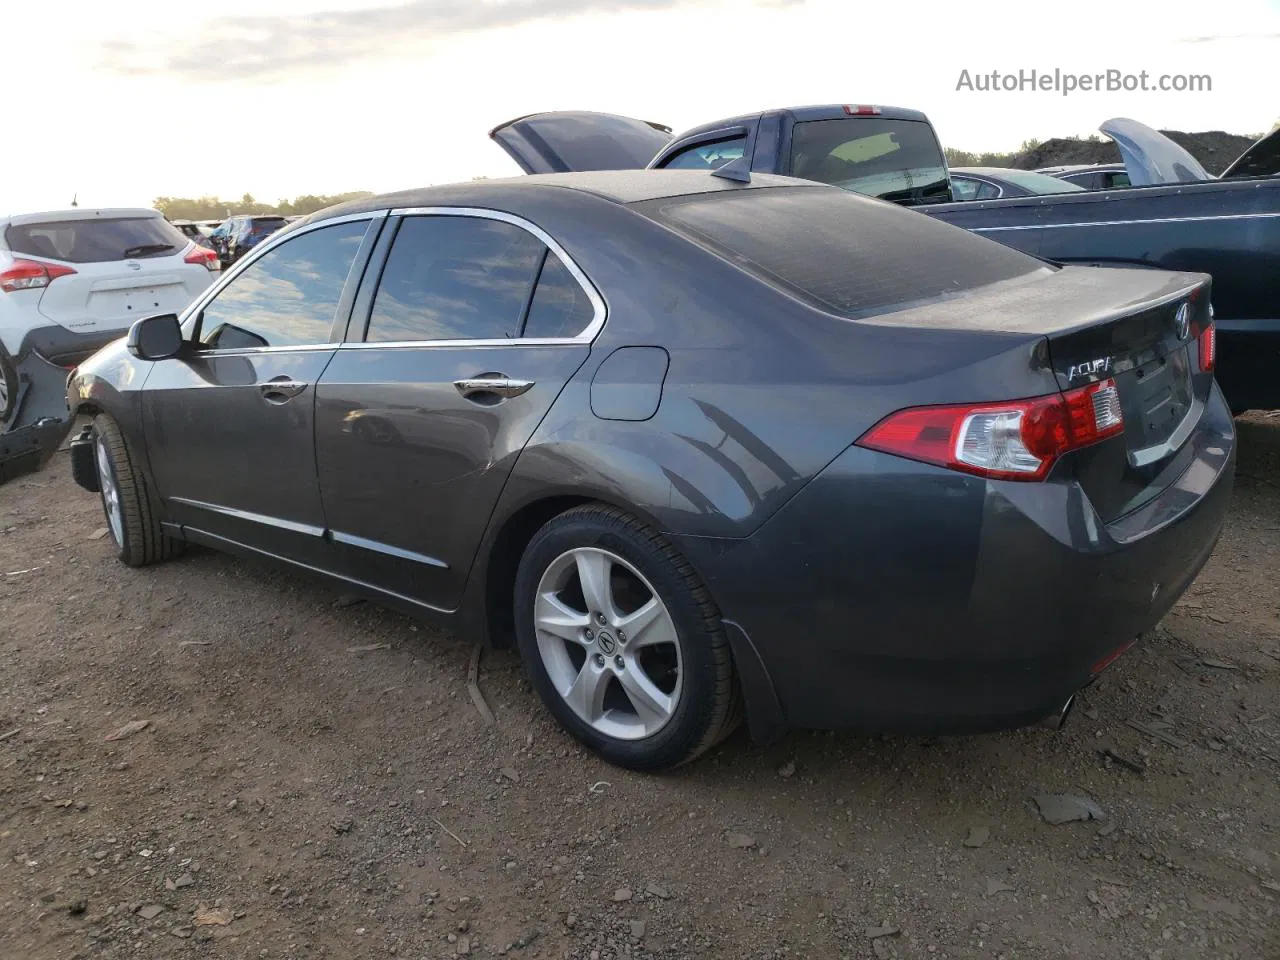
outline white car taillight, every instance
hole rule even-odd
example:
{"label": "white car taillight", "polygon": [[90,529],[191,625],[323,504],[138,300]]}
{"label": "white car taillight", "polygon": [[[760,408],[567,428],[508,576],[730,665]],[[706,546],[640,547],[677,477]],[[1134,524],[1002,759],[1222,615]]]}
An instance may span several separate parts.
{"label": "white car taillight", "polygon": [[15,258],[9,267],[0,272],[0,291],[12,293],[21,290],[47,287],[55,278],[77,273],[73,268],[63,265],[19,258]]}

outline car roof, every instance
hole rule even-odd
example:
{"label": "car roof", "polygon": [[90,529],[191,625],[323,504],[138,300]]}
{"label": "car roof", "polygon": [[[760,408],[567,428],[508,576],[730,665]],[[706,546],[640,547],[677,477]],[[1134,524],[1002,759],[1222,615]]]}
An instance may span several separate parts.
{"label": "car roof", "polygon": [[920,111],[892,106],[875,106],[879,113],[873,114],[851,114],[846,111],[846,104],[825,104],[773,109],[737,116],[702,124],[678,132],[676,139],[683,140],[701,133],[736,126],[745,126],[766,115],[789,115],[797,122],[837,119],[861,120],[866,119],[886,119],[928,122],[927,115]]}
{"label": "car roof", "polygon": [[23,213],[0,217],[0,221],[14,225],[71,220],[134,218],[156,218],[163,219],[163,214],[158,210],[151,208],[78,208]]}
{"label": "car roof", "polygon": [[400,191],[347,202],[318,212],[299,222],[305,223],[376,210],[432,206],[505,208],[539,192],[568,190],[622,204],[628,204],[663,198],[721,191],[783,186],[834,189],[816,182],[768,174],[752,173],[750,183],[740,183],[697,170],[623,170],[529,175],[497,179],[489,179]]}

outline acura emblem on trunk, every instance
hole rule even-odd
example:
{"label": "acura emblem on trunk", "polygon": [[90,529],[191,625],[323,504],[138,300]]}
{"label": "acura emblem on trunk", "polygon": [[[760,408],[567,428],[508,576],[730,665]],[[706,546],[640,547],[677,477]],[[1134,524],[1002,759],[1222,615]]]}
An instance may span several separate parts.
{"label": "acura emblem on trunk", "polygon": [[1103,357],[1082,363],[1071,365],[1068,370],[1068,379],[1072,381],[1082,377],[1089,377],[1100,376],[1111,369],[1112,357]]}
{"label": "acura emblem on trunk", "polygon": [[1188,340],[1190,332],[1189,305],[1187,302],[1183,302],[1178,308],[1175,313],[1173,322],[1175,333],[1179,340]]}

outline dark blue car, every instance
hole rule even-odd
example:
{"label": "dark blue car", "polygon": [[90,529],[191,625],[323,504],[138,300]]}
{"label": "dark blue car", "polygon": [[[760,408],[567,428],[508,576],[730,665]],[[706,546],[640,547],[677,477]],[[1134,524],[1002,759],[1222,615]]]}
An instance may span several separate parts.
{"label": "dark blue car", "polygon": [[229,265],[272,234],[286,225],[288,221],[285,217],[277,215],[254,216],[241,215],[232,217],[223,223],[214,234],[213,239],[220,258],[224,264]]}

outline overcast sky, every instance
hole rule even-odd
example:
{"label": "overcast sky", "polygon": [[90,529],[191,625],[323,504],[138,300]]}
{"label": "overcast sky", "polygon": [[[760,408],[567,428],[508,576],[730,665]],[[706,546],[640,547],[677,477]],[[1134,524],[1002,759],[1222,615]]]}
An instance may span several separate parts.
{"label": "overcast sky", "polygon": [[[277,198],[359,189],[388,190],[519,171],[486,134],[492,126],[523,113],[572,108],[622,113],[681,128],[741,112],[806,103],[867,102],[919,108],[930,115],[945,145],[968,149],[1015,149],[1024,139],[1089,133],[1110,116],[1126,116],[1163,128],[1259,133],[1280,119],[1280,0],[1160,0],[1079,0],[1058,4],[1021,0],[854,2],[843,0],[404,0],[139,0],[99,5],[47,0],[6,5],[4,57],[8,93],[0,152],[0,212],[62,207],[78,192],[81,206],[148,205],[159,195]],[[1210,93],[979,93],[956,90],[960,73],[1021,69],[1210,74]]]}

